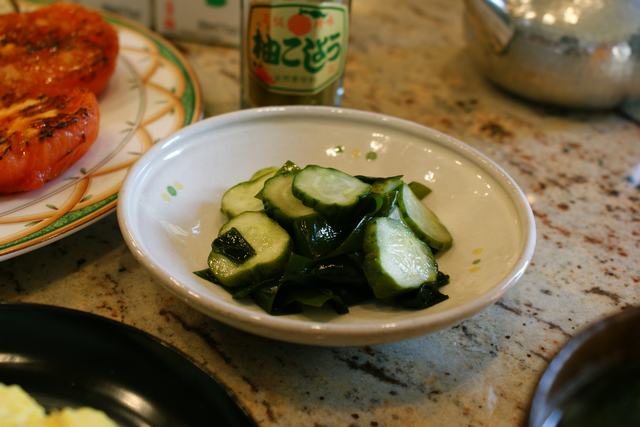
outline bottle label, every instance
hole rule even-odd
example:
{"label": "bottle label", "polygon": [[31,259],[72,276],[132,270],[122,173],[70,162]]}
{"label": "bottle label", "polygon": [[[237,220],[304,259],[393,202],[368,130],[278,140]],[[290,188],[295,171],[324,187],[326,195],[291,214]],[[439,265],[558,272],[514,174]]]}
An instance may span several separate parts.
{"label": "bottle label", "polygon": [[312,95],[320,92],[339,78],[344,70],[348,37],[348,10],[346,5],[330,2],[312,4],[298,3],[261,3],[257,2],[250,5],[247,26],[247,50],[248,66],[250,73],[263,87],[272,92],[287,94]]}

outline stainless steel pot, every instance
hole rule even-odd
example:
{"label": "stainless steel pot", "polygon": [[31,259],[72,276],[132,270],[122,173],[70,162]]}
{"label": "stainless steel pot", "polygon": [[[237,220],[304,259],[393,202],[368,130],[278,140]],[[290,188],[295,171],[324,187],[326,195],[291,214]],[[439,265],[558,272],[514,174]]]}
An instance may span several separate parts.
{"label": "stainless steel pot", "polygon": [[474,61],[486,76],[501,87],[532,100],[570,107],[599,109],[609,108],[640,99],[640,0],[466,0],[465,23],[468,47]]}

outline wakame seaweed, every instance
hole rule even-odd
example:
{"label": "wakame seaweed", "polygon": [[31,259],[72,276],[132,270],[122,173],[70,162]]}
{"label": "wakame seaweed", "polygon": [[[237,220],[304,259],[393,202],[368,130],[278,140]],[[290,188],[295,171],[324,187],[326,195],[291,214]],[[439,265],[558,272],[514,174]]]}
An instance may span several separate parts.
{"label": "wakame seaweed", "polygon": [[410,188],[417,198],[421,200],[428,196],[432,191],[430,188],[421,183],[416,181],[413,181],[408,184]]}
{"label": "wakame seaweed", "polygon": [[348,313],[348,306],[372,298],[372,292],[359,265],[359,260],[353,256],[341,256],[326,260],[316,260],[293,253],[290,257],[284,273],[279,279],[251,285],[237,290],[230,290],[235,298],[251,296],[257,304],[270,314],[285,314],[299,312],[303,306],[320,307],[329,307],[339,314]]}
{"label": "wakame seaweed", "polygon": [[[312,214],[290,219],[275,216],[268,208],[261,190],[254,196],[265,203],[264,214],[279,223],[291,238],[290,248],[285,262],[279,266],[279,270],[268,275],[258,274],[239,287],[223,287],[237,299],[249,297],[267,313],[278,315],[301,312],[305,307],[330,308],[338,314],[348,313],[350,306],[373,298],[374,294],[365,274],[363,264],[364,255],[363,240],[369,225],[381,216],[405,223],[398,216],[398,197],[404,182],[401,175],[386,177],[355,176],[370,186],[369,192],[358,199],[347,215],[340,214],[325,216],[317,212]],[[449,276],[438,270],[435,279],[405,293],[386,300],[402,307],[413,309],[424,309],[449,298],[438,289],[449,283]],[[213,240],[212,250],[239,265],[256,255],[256,251],[235,227]],[[416,181],[407,184],[419,200],[426,197],[432,190]],[[294,174],[301,171],[301,167],[288,160],[275,174]],[[216,277],[209,269],[193,272],[206,280],[216,283]]]}
{"label": "wakame seaweed", "polygon": [[213,283],[217,283],[214,276],[209,268],[206,268],[206,269],[195,271],[194,272],[195,275]]}
{"label": "wakame seaweed", "polygon": [[241,264],[245,262],[250,258],[256,255],[256,253],[252,246],[248,243],[236,228],[233,227],[226,232],[215,239],[212,244],[212,250],[225,256],[237,264]]}
{"label": "wakame seaweed", "polygon": [[448,296],[439,292],[438,287],[432,283],[425,283],[418,288],[400,296],[396,297],[396,302],[401,306],[406,308],[423,309],[435,305],[448,299]]}
{"label": "wakame seaweed", "polygon": [[323,256],[330,252],[340,243],[341,231],[332,225],[325,219],[317,214],[312,216],[295,219],[290,227],[290,232],[295,244],[295,251],[304,256],[315,258]]}
{"label": "wakame seaweed", "polygon": [[421,309],[429,307],[446,300],[448,296],[441,293],[439,289],[449,283],[450,276],[438,271],[436,278],[434,281],[422,284],[419,288],[395,298],[399,305],[408,308]]}

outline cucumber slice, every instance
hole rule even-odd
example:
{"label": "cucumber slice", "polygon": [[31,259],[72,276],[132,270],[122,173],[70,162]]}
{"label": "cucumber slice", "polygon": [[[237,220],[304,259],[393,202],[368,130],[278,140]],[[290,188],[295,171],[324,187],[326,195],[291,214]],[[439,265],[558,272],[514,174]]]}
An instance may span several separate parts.
{"label": "cucumber slice", "polygon": [[383,178],[373,181],[371,185],[371,192],[380,195],[382,198],[383,203],[377,215],[375,216],[389,216],[390,214],[397,204],[396,200],[398,191],[401,187],[403,185],[402,176],[396,176],[388,178]]}
{"label": "cucumber slice", "polygon": [[294,248],[296,252],[305,256],[314,258],[325,254],[331,250],[337,245],[340,234],[326,219],[313,209],[306,206],[292,194],[292,184],[295,174],[291,172],[274,176],[266,182],[260,195],[264,204],[265,212],[274,219],[288,231],[293,240]]}
{"label": "cucumber slice", "polygon": [[368,282],[377,298],[387,298],[402,294],[417,288],[422,284],[436,279],[438,270],[436,261],[429,247],[414,235],[411,230],[400,221],[379,216],[367,225],[363,242],[364,257],[363,269]]}
{"label": "cucumber slice", "polygon": [[274,166],[270,166],[268,167],[262,168],[258,170],[250,177],[249,181],[251,181],[262,177],[269,174],[273,175],[273,174],[279,170],[279,168]]}
{"label": "cucumber slice", "polygon": [[389,193],[400,188],[403,183],[402,176],[395,176],[388,178],[384,178],[376,180],[371,183],[371,191],[375,193],[384,194]]}
{"label": "cucumber slice", "polygon": [[222,235],[232,228],[236,229],[255,251],[256,255],[249,258],[242,264],[237,264],[222,254],[211,251],[208,260],[209,269],[218,283],[228,287],[239,287],[276,277],[283,272],[290,254],[291,239],[285,230],[263,212],[245,212],[228,221],[221,229],[218,235]]}
{"label": "cucumber slice", "polygon": [[249,181],[242,182],[230,188],[223,194],[221,202],[221,211],[230,218],[232,218],[244,212],[253,211],[260,211],[264,208],[261,200],[255,197],[263,187],[265,182],[270,178],[275,175],[277,169],[271,171],[265,172],[257,178]]}
{"label": "cucumber slice", "polygon": [[395,203],[386,216],[389,218],[402,221],[400,210],[397,204],[396,205]]}
{"label": "cucumber slice", "polygon": [[332,168],[326,168],[314,165],[308,165],[294,177],[292,189],[294,196],[301,200],[304,204],[329,217],[342,215],[354,209],[360,199],[369,193],[371,186],[348,174]]}
{"label": "cucumber slice", "polygon": [[290,173],[277,175],[272,177],[265,182],[261,195],[265,211],[268,215],[275,219],[282,224],[289,224],[295,220],[306,216],[317,215],[317,212],[313,209],[304,205],[300,200],[293,195],[292,190],[292,186],[295,175]]}
{"label": "cucumber slice", "polygon": [[452,237],[448,230],[439,220],[435,213],[433,212],[419,200],[407,184],[403,184],[400,193],[398,204],[401,218],[419,238],[426,242],[430,247],[438,251],[444,251],[451,247],[452,243]]}

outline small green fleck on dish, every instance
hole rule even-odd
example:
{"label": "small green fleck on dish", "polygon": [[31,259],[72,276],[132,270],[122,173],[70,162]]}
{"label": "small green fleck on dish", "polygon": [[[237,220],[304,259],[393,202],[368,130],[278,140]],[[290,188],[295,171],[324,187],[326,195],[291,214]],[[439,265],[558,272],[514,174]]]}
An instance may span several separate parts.
{"label": "small green fleck on dish", "polygon": [[378,156],[376,152],[370,151],[368,152],[367,152],[366,156],[365,156],[368,161],[372,161],[377,159]]}
{"label": "small green fleck on dish", "polygon": [[476,259],[471,263],[475,265],[476,265],[480,263],[481,261],[481,259]]}
{"label": "small green fleck on dish", "polygon": [[182,190],[185,187],[179,182],[175,182],[171,185],[169,185],[164,189],[167,190],[162,193],[162,197],[164,201],[169,202],[171,199],[171,197],[175,197],[178,195],[178,191]]}

